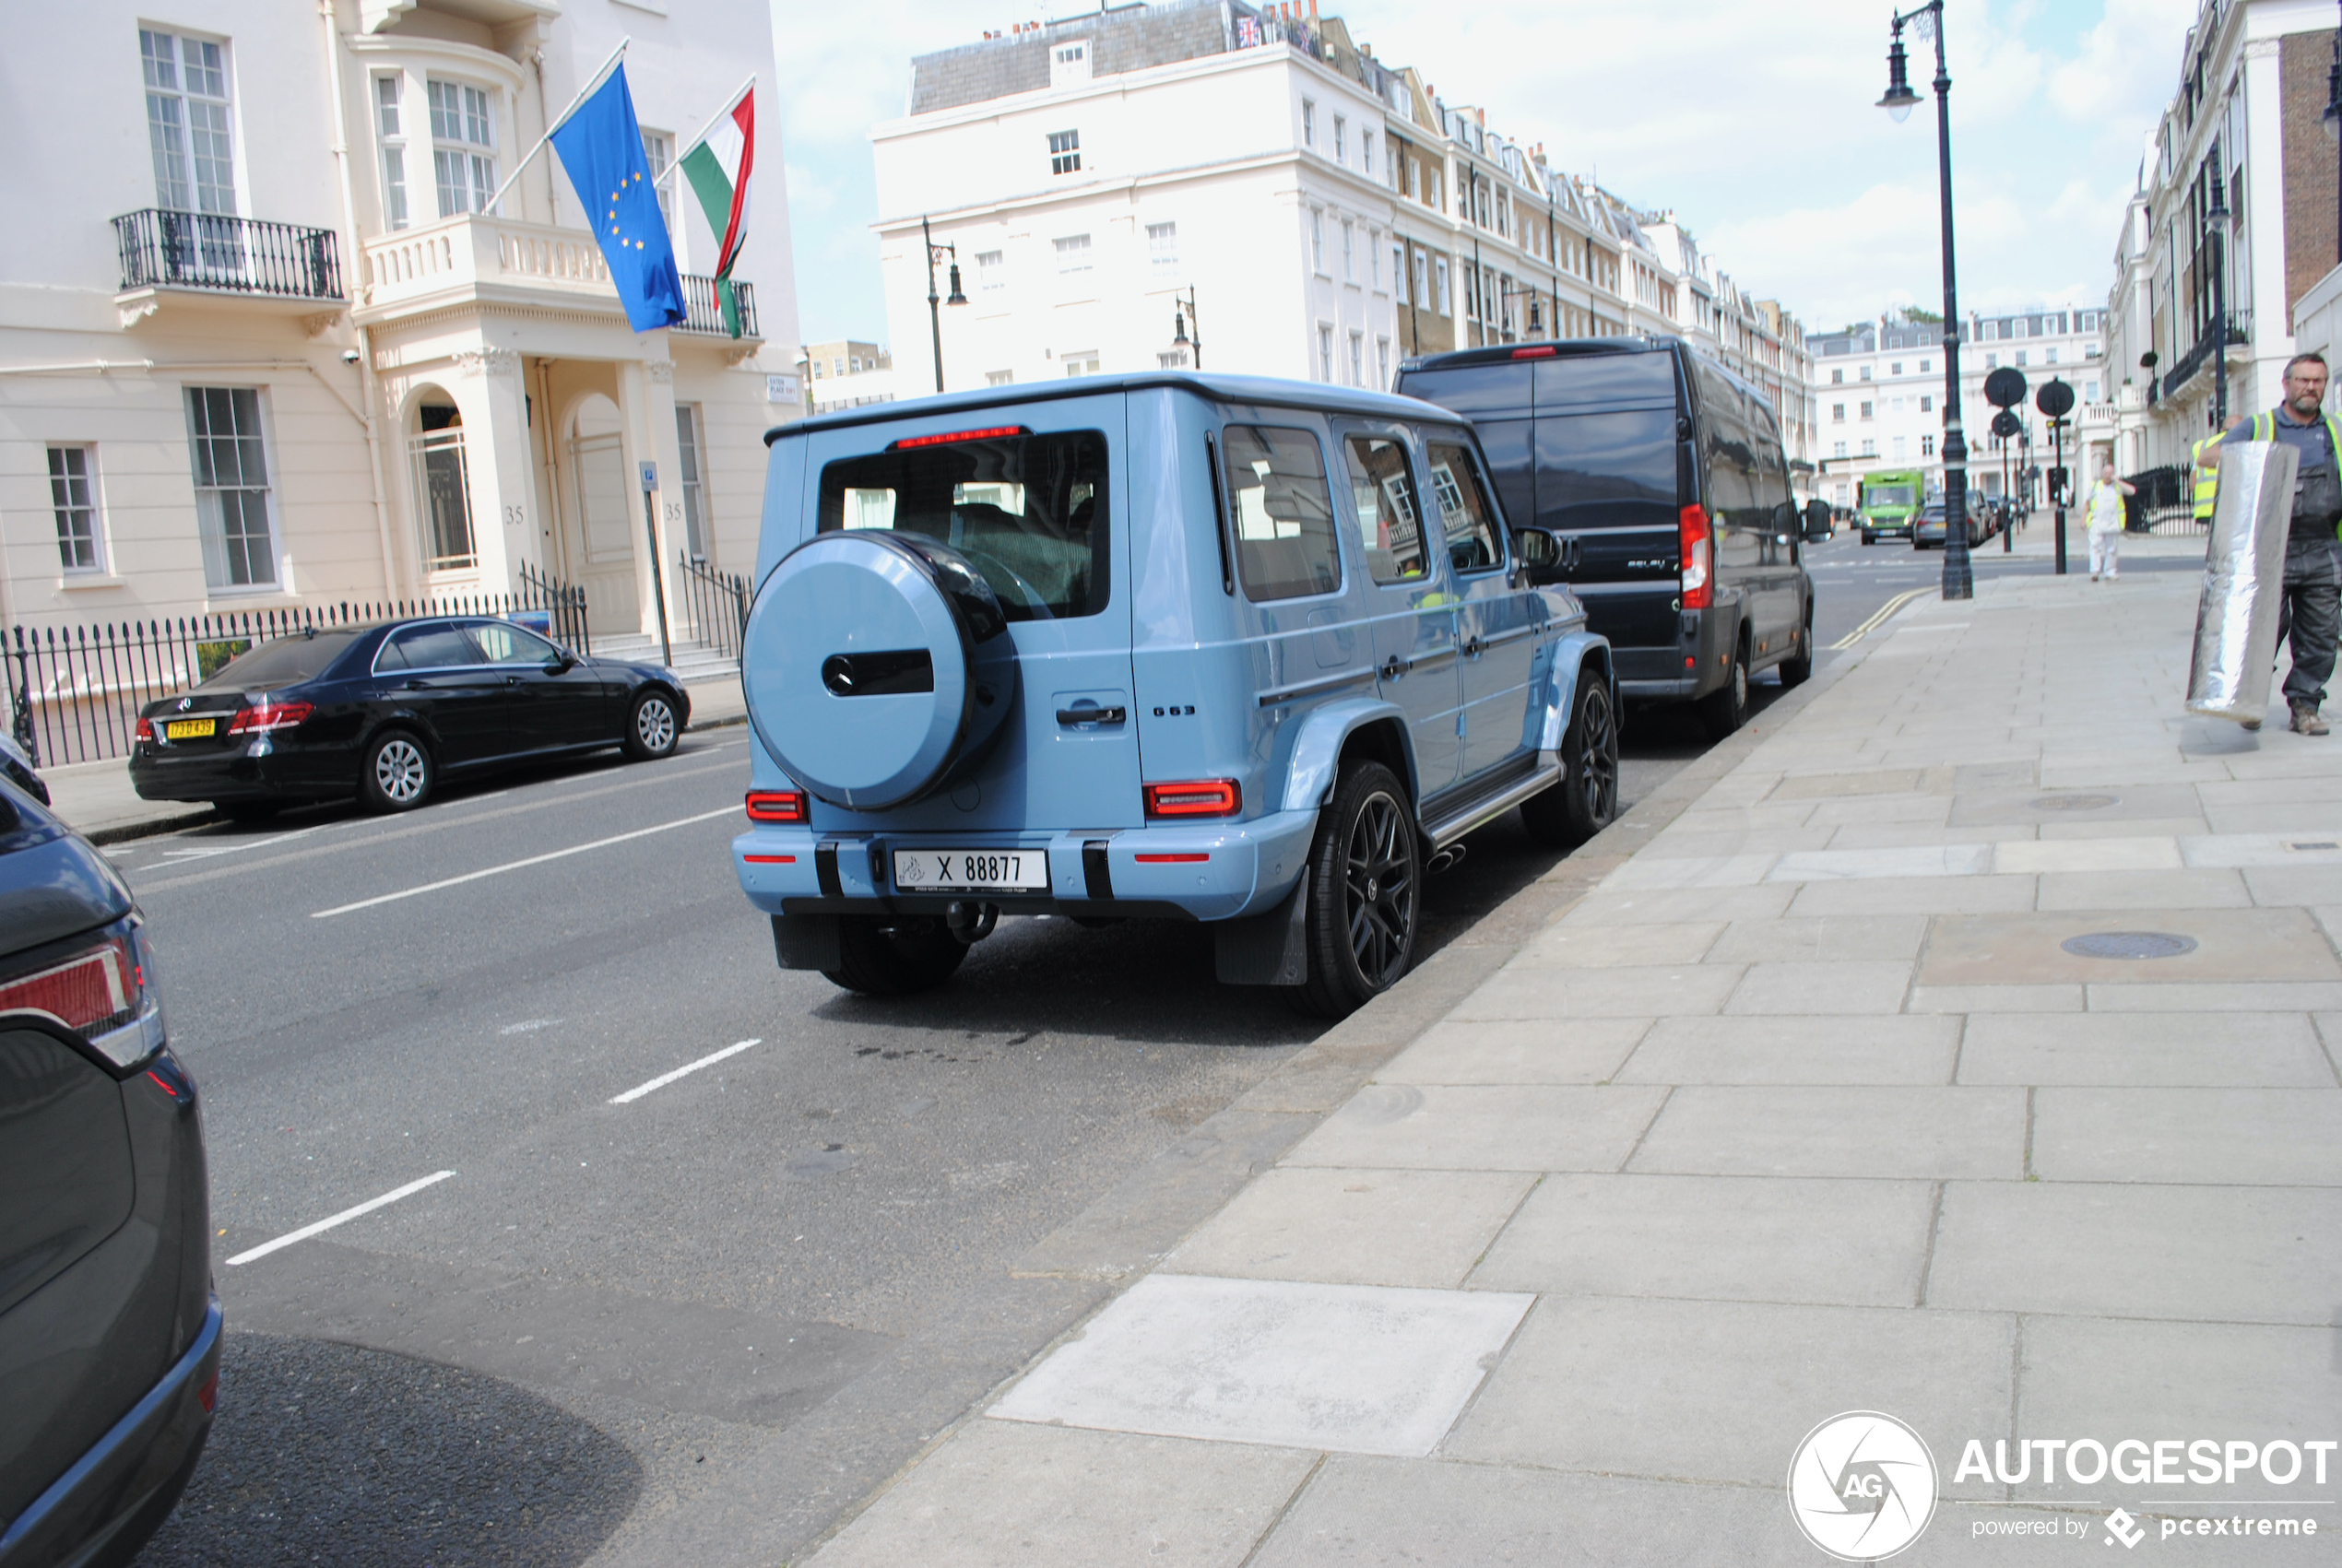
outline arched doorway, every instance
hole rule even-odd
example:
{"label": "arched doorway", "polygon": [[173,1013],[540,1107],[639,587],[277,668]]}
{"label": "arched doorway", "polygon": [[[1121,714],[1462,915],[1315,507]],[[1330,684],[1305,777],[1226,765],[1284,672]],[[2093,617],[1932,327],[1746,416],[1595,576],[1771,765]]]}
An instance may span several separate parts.
{"label": "arched doorway", "polygon": [[633,628],[641,614],[635,572],[635,525],[631,512],[620,410],[610,398],[596,392],[582,398],[572,412],[563,434],[571,491],[583,550],[583,570],[576,574],[587,590],[589,613],[596,627]]}
{"label": "arched doorway", "polygon": [[468,490],[467,463],[461,415],[452,397],[434,385],[420,389],[409,405],[408,440],[421,559],[426,572],[467,572],[478,566],[478,552]]}

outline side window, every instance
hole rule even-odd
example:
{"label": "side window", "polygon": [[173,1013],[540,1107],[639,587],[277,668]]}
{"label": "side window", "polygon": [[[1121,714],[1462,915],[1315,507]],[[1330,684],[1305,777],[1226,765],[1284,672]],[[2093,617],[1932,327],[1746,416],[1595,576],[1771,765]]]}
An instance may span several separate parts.
{"label": "side window", "polygon": [[1386,584],[1416,582],[1427,576],[1429,562],[1423,543],[1414,489],[1403,444],[1390,439],[1353,435],[1343,444],[1354,511],[1364,554],[1372,580]]}
{"label": "side window", "polygon": [[444,622],[406,628],[391,635],[377,662],[379,667],[421,670],[477,666],[484,662],[479,650],[460,628]]}
{"label": "side window", "polygon": [[552,645],[531,631],[503,621],[470,622],[465,629],[491,664],[542,666],[551,663],[559,654]]}
{"label": "side window", "polygon": [[1505,559],[1484,483],[1468,449],[1457,444],[1433,442],[1428,446],[1432,487],[1438,507],[1451,566],[1460,573],[1489,570],[1501,566]]}
{"label": "side window", "polygon": [[1240,572],[1249,599],[1270,601],[1334,592],[1340,588],[1341,573],[1333,511],[1320,445],[1315,433],[1300,429],[1229,425],[1223,433],[1223,451]]}

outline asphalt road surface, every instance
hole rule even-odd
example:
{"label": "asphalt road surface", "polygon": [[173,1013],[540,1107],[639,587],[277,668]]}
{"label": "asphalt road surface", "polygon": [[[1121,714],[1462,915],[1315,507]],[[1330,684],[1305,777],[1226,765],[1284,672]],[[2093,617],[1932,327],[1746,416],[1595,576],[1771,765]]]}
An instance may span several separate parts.
{"label": "asphalt road surface", "polygon": [[[211,1164],[216,1260],[229,1328],[219,1418],[203,1466],[142,1564],[405,1564],[769,1562],[791,1555],[1094,1303],[1104,1285],[1011,1276],[1009,1263],[1268,1073],[1318,1030],[1266,992],[1216,985],[1207,932],[1153,921],[1092,932],[1060,920],[1006,920],[942,991],[889,1004],[775,969],[767,928],[740,898],[727,856],[746,775],[743,731],[698,733],[663,764],[600,760],[489,781],[401,819],[329,808],[288,814],[267,829],[213,827],[114,847],[155,933],[174,1042],[200,1082]],[[1426,950],[1437,948],[1555,863],[1509,816],[1473,835],[1468,859],[1427,887]],[[1815,551],[1823,645],[1940,566],[1940,558],[1841,538]],[[1630,716],[1623,793],[1630,804],[1706,749],[1697,724],[1678,712]]]}

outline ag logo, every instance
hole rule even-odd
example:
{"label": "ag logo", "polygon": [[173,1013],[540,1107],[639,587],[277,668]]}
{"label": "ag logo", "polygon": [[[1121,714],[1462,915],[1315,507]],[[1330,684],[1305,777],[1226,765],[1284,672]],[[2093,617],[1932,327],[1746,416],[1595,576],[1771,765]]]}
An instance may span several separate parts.
{"label": "ag logo", "polygon": [[2135,1548],[2147,1533],[2135,1517],[2119,1507],[2104,1521],[2108,1538],[2105,1544],[2112,1545],[2118,1540],[2127,1549]]}
{"label": "ag logo", "polygon": [[1807,1539],[1827,1554],[1842,1561],[1866,1562],[1891,1557],[1916,1540],[1930,1520],[1936,1503],[1937,1471],[1929,1448],[1913,1430],[1892,1416],[1859,1410],[1832,1417],[1807,1434],[1793,1455],[1787,1481],[1792,1515]]}

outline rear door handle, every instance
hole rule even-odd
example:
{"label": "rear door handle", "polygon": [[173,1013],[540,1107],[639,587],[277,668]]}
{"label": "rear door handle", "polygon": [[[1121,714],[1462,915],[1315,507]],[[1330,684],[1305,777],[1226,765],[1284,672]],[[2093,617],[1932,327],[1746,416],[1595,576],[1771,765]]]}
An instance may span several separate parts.
{"label": "rear door handle", "polygon": [[1388,657],[1378,671],[1383,679],[1391,680],[1398,678],[1403,672],[1404,666],[1399,657],[1394,654]]}
{"label": "rear door handle", "polygon": [[1120,724],[1126,720],[1126,708],[1119,706],[1083,709],[1080,708],[1066,708],[1057,710],[1057,719],[1061,725],[1073,726],[1094,724]]}

